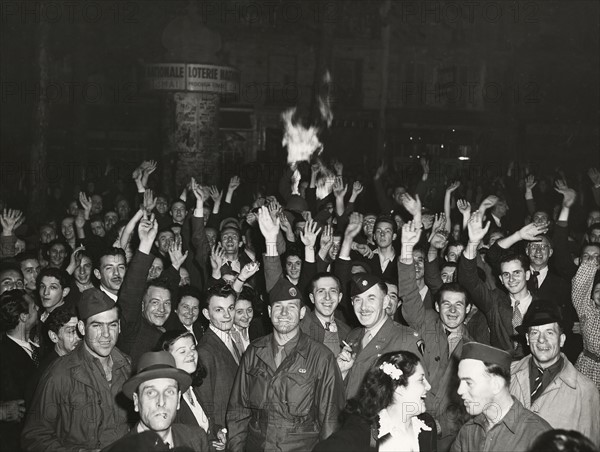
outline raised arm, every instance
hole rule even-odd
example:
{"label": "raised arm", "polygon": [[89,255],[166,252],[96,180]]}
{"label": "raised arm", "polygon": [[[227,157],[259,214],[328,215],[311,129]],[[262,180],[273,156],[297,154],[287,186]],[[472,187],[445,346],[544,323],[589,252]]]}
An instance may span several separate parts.
{"label": "raised arm", "polygon": [[402,242],[401,253],[398,262],[398,279],[399,297],[403,299],[402,308],[402,313],[409,326],[420,332],[425,324],[425,308],[420,296],[418,287],[416,283],[416,279],[413,256],[413,249],[420,239],[421,229],[416,227],[412,221],[403,225],[402,230]]}
{"label": "raised arm", "polygon": [[572,301],[579,318],[583,317],[588,313],[598,311],[595,307],[594,303],[591,299],[591,294],[593,286],[595,275],[598,270],[598,262],[594,260],[588,260],[583,262],[579,267],[576,274],[573,278],[572,283]]}
{"label": "raised arm", "polygon": [[266,285],[266,290],[270,291],[277,281],[283,274],[280,257],[277,251],[277,238],[280,228],[280,222],[275,214],[275,220],[267,208],[263,206],[259,208],[258,217],[259,228],[265,239],[266,247],[266,251],[264,255],[264,266]]}

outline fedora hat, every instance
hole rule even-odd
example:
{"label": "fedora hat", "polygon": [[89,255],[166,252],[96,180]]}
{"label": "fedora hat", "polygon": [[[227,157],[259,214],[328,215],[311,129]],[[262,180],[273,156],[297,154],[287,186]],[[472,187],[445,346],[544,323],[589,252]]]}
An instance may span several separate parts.
{"label": "fedora hat", "polygon": [[137,368],[138,372],[123,384],[123,392],[128,398],[132,399],[134,393],[140,384],[146,381],[161,378],[171,378],[177,380],[180,392],[185,392],[190,387],[192,380],[191,376],[186,372],[176,368],[176,364],[174,358],[169,352],[163,351],[157,352],[148,352],[143,354],[140,358]]}
{"label": "fedora hat", "polygon": [[516,329],[517,333],[522,335],[528,332],[529,327],[549,324],[554,323],[558,323],[561,328],[563,328],[563,318],[560,306],[556,303],[550,300],[534,300],[530,305],[525,315],[524,315],[522,323]]}

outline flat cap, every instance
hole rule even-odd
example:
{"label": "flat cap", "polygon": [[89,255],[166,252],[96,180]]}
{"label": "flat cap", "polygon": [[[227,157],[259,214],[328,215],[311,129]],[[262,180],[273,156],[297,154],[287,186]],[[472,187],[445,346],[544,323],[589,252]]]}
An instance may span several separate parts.
{"label": "flat cap", "polygon": [[84,321],[95,315],[112,309],[116,307],[116,303],[105,293],[101,290],[96,288],[91,288],[86,290],[82,293],[77,305],[78,315],[79,319]]}
{"label": "flat cap", "polygon": [[461,360],[466,359],[473,359],[492,364],[495,364],[509,371],[511,366],[512,358],[509,352],[487,345],[475,342],[468,342],[463,347],[461,356]]}

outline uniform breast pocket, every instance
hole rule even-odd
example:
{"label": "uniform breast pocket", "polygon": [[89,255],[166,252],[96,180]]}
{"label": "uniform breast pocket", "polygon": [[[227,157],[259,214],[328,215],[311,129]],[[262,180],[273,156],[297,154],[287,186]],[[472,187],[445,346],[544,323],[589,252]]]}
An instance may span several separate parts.
{"label": "uniform breast pocket", "polygon": [[248,391],[248,398],[247,402],[249,407],[255,409],[262,409],[266,397],[267,389],[270,379],[270,377],[264,368],[257,367],[253,367],[246,372],[246,387]]}
{"label": "uniform breast pocket", "polygon": [[304,375],[296,375],[288,375],[287,391],[286,391],[288,407],[290,414],[297,416],[305,416],[309,414],[314,403],[315,389],[314,387],[315,383],[313,379]]}

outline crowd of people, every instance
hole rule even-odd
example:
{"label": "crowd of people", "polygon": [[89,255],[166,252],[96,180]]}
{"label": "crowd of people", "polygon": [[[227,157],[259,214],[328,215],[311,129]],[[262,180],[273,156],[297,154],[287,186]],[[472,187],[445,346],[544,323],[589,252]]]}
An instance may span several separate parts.
{"label": "crowd of people", "polygon": [[454,180],[432,176],[425,158],[415,181],[399,181],[394,171],[381,164],[371,176],[349,177],[342,162],[316,160],[283,173],[276,193],[266,193],[234,175],[224,188],[200,185],[193,177],[175,200],[162,193],[152,175],[158,167],[155,161],[143,161],[132,174],[134,191],[93,183],[76,187],[72,197],[50,196],[51,215],[41,224],[29,224],[8,198],[2,200],[0,220],[0,435],[3,451],[229,450],[241,451],[598,451],[600,439],[600,171],[591,167],[586,178],[564,173],[536,174],[509,164],[504,175],[476,186],[461,174]]}

